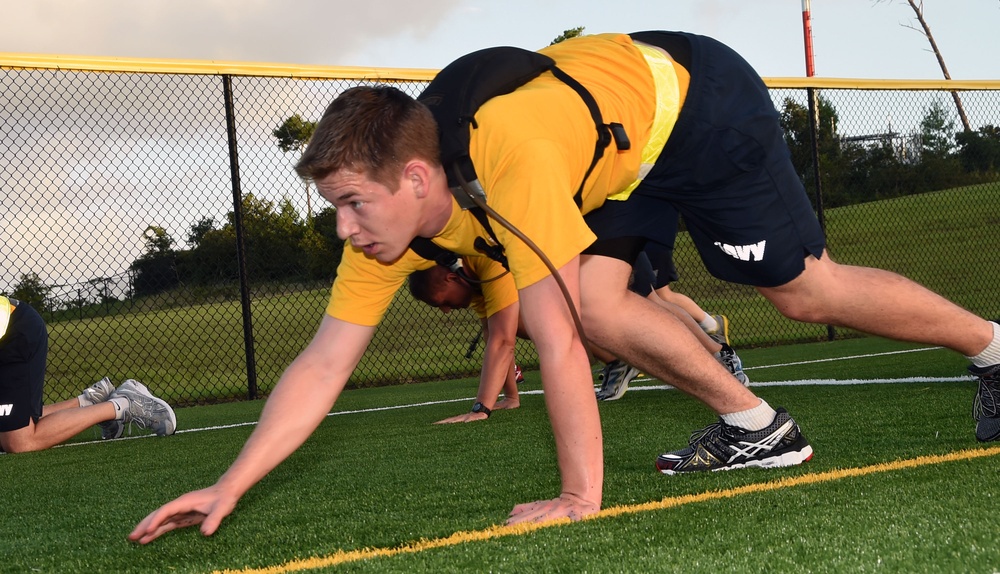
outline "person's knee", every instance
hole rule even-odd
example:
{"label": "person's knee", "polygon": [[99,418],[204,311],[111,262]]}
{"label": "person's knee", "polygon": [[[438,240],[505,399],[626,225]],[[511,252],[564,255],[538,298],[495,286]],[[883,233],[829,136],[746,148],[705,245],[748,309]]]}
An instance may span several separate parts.
{"label": "person's knee", "polygon": [[599,325],[614,318],[617,312],[621,307],[623,298],[629,294],[627,287],[631,266],[619,260],[601,256],[586,256],[581,259],[580,299],[581,307],[581,317],[585,325]]}
{"label": "person's knee", "polygon": [[790,319],[811,323],[824,323],[829,321],[831,314],[831,303],[836,297],[838,276],[837,267],[828,257],[818,260],[810,256],[806,260],[805,268],[799,276],[784,285],[768,288],[758,288],[759,292],[767,298],[781,314]]}
{"label": "person's knee", "polygon": [[20,432],[27,429],[20,429],[19,431],[15,431],[0,433],[0,445],[4,452],[11,454],[31,452],[45,449],[40,446],[33,439],[33,433],[29,432]]}

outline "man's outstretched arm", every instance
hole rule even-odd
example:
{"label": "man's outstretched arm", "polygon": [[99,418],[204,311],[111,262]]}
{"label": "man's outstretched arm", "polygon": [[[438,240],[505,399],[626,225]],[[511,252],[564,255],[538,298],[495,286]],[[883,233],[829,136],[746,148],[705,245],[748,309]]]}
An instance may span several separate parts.
{"label": "man's outstretched arm", "polygon": [[[567,517],[579,519],[600,509],[603,483],[603,451],[601,428],[589,360],[563,294],[554,278],[550,276],[520,291],[521,314],[529,335],[538,351],[546,405],[553,429],[562,485],[559,498],[518,505],[511,513],[509,523],[547,520]],[[558,269],[575,303],[579,306],[579,256]]]}
{"label": "man's outstretched arm", "polygon": [[259,423],[235,461],[213,486],[187,493],[154,511],[138,524],[129,536],[130,540],[145,544],[173,529],[200,524],[203,535],[212,535],[227,515],[231,513],[239,499],[255,484],[299,447],[312,433],[329,412],[368,345],[375,328],[348,323],[326,315],[313,339],[285,371],[265,405]]}

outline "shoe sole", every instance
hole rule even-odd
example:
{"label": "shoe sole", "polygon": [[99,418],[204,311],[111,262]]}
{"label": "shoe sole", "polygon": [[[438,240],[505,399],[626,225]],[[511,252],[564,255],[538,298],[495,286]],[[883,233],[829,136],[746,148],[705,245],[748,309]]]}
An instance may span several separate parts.
{"label": "shoe sole", "polygon": [[[733,464],[710,469],[711,472],[734,470],[745,468],[774,468],[796,466],[809,461],[813,456],[813,449],[808,444],[801,449],[796,451],[788,451],[776,456],[758,460],[753,460],[742,463]],[[690,474],[703,471],[675,471],[671,469],[660,469],[658,463],[656,469],[663,474],[669,475]]]}

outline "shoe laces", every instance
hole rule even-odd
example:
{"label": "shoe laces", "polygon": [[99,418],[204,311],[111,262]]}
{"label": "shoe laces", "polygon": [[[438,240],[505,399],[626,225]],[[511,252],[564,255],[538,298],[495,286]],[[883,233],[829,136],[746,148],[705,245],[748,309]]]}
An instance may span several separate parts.
{"label": "shoe laces", "polygon": [[689,437],[689,446],[693,446],[700,442],[710,442],[715,440],[722,434],[723,428],[723,421],[719,420],[701,429],[694,431]]}

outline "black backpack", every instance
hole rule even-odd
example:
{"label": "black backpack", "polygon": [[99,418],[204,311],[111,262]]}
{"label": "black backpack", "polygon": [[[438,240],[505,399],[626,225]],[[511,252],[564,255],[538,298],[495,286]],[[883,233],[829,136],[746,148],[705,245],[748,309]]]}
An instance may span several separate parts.
{"label": "black backpack", "polygon": [[[431,110],[439,129],[441,159],[451,191],[462,208],[471,211],[493,240],[492,246],[481,237],[477,238],[475,248],[509,268],[502,247],[490,225],[486,213],[473,199],[486,200],[485,191],[479,181],[469,153],[470,136],[467,123],[476,129],[475,114],[488,99],[510,93],[548,70],[577,92],[589,109],[596,126],[597,137],[593,159],[574,198],[578,206],[582,205],[582,195],[584,184],[611,141],[615,141],[618,150],[629,150],[630,143],[622,125],[618,123],[605,124],[595,100],[581,84],[557,67],[553,59],[542,54],[514,47],[496,47],[481,50],[465,55],[442,69],[417,99]],[[455,269],[458,256],[438,246],[428,238],[416,237],[409,247],[420,256]]]}

